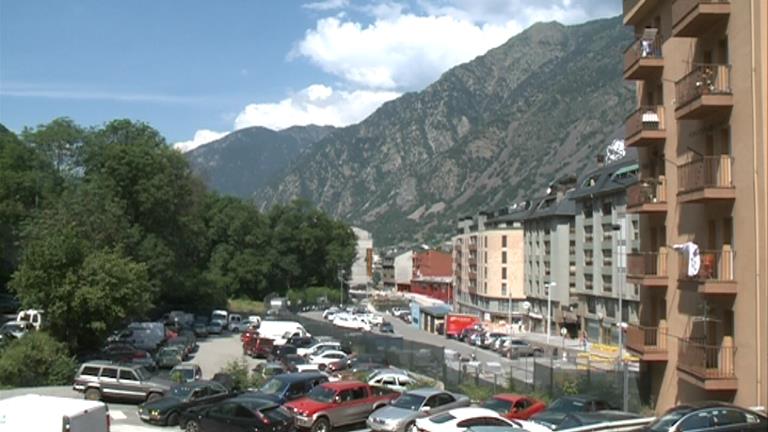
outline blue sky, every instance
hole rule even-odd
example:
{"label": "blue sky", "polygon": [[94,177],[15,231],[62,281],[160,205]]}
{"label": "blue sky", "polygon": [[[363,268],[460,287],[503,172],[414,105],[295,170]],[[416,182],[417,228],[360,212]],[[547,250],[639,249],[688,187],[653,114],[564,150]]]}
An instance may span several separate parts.
{"label": "blue sky", "polygon": [[437,0],[383,1],[328,0],[303,2],[290,0],[176,1],[142,0],[122,1],[0,0],[0,121],[15,132],[65,115],[84,125],[96,125],[117,117],[146,121],[161,131],[170,141],[188,149],[239,128],[256,125],[279,129],[295,124],[332,124],[340,126],[360,121],[387,100],[408,91],[422,89],[450,67],[469,60],[498,45],[536,21],[575,23],[620,13],[619,0]]}

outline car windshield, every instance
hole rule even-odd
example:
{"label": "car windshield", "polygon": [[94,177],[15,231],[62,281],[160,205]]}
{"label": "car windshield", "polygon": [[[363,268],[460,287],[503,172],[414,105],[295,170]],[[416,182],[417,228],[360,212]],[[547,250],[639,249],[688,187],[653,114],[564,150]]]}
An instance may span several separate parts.
{"label": "car windshield", "polygon": [[274,378],[264,384],[259,390],[264,393],[269,394],[278,394],[284,389],[285,385],[282,380]]}
{"label": "car windshield", "polygon": [[140,367],[133,370],[135,371],[135,372],[141,381],[145,381],[149,379],[151,376],[150,372],[144,367]]}
{"label": "car windshield", "polygon": [[177,385],[172,387],[171,392],[172,395],[180,399],[187,399],[190,395],[194,389],[190,386],[186,385]]}
{"label": "car windshield", "polygon": [[449,413],[445,413],[434,416],[430,419],[433,423],[440,424],[449,422],[455,419],[455,417]]}
{"label": "car windshield", "polygon": [[409,410],[414,411],[418,410],[422,405],[425,399],[424,397],[413,394],[406,393],[394,400],[391,405],[395,407]]}
{"label": "car windshield", "polygon": [[176,373],[181,374],[182,377],[187,380],[191,380],[195,378],[195,372],[193,369],[187,368],[182,368],[174,370]]}
{"label": "car windshield", "polygon": [[511,402],[506,400],[495,398],[491,398],[483,403],[482,407],[492,410],[500,414],[505,414],[509,412],[511,408],[512,404]]}
{"label": "car windshield", "polygon": [[20,324],[16,323],[4,323],[0,329],[0,330],[4,331],[8,331],[10,332],[23,330],[23,328]]}
{"label": "car windshield", "polygon": [[316,386],[309,392],[307,396],[311,399],[319,402],[328,403],[332,402],[336,393],[335,391],[326,387],[322,386]]}
{"label": "car windshield", "polygon": [[555,401],[548,409],[552,411],[567,412],[581,412],[585,410],[585,402],[583,401],[572,399],[562,398]]}
{"label": "car windshield", "polygon": [[650,425],[647,430],[650,432],[664,432],[668,431],[670,427],[678,421],[684,416],[692,411],[690,408],[678,408],[669,411],[663,415]]}

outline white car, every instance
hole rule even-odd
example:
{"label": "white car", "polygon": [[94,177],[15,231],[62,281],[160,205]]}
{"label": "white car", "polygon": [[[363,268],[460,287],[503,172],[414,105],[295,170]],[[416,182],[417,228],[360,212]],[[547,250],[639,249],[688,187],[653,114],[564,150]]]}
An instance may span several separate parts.
{"label": "white car", "polygon": [[335,307],[332,307],[324,311],[322,315],[324,319],[331,320],[333,320],[334,316],[339,312],[339,309]]}
{"label": "white car", "polygon": [[381,315],[373,314],[368,314],[369,319],[368,317],[370,323],[373,325],[377,325],[377,326],[382,324],[384,320],[382,316]]}
{"label": "white car", "polygon": [[318,354],[324,350],[328,349],[332,349],[337,351],[341,351],[341,344],[336,341],[326,341],[322,342],[318,342],[308,347],[304,348],[297,348],[296,354],[300,356],[310,356]]}
{"label": "white car", "polygon": [[531,432],[551,432],[551,430],[542,425],[539,425],[528,421],[514,420],[509,420],[502,417],[496,412],[485,408],[467,407],[465,408],[459,408],[438,414],[427,418],[423,418],[416,420],[416,428],[421,431],[428,432],[463,432],[473,426],[491,426],[514,427],[518,428]]}
{"label": "white car", "polygon": [[347,354],[342,351],[334,350],[327,350],[322,352],[317,355],[309,357],[309,363],[314,364],[320,365],[324,365],[348,358]]}
{"label": "white car", "polygon": [[383,369],[375,371],[368,376],[367,380],[369,385],[386,387],[393,390],[401,392],[407,391],[407,387],[416,381],[405,371],[394,369]]}
{"label": "white car", "polygon": [[333,324],[338,327],[352,329],[356,330],[371,331],[371,325],[361,320],[351,316],[345,315],[338,315],[333,319]]}

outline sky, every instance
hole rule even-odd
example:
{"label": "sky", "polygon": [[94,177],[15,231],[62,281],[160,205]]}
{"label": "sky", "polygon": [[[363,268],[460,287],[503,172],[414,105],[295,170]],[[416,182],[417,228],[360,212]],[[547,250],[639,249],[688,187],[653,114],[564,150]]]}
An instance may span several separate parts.
{"label": "sky", "polygon": [[169,142],[184,152],[243,127],[262,126],[278,130],[294,125],[315,124],[341,126],[360,122],[383,103],[406,92],[422,90],[452,66],[468,61],[501,44],[537,21],[556,21],[569,25],[620,14],[620,0],[265,0],[165,0],[0,0],[0,123],[17,132],[65,116],[85,126],[99,125],[119,117],[147,122],[161,132]]}

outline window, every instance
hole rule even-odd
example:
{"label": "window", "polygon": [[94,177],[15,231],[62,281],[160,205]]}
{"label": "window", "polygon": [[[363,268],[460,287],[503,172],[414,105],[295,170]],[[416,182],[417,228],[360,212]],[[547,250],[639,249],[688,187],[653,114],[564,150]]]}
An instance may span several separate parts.
{"label": "window", "polygon": [[532,405],[529,399],[520,399],[514,404],[514,408],[520,411],[524,410],[531,406]]}
{"label": "window", "polygon": [[115,368],[107,368],[105,367],[101,372],[101,378],[117,379],[118,374],[118,370]]}
{"label": "window", "polygon": [[609,201],[604,201],[602,205],[602,212],[603,216],[608,216],[612,214],[612,203]]}
{"label": "window", "polygon": [[613,300],[606,300],[605,303],[606,314],[608,318],[609,317],[614,318],[616,315],[616,306]]}
{"label": "window", "polygon": [[99,372],[99,368],[97,367],[84,367],[79,375],[84,376],[90,376],[94,377],[98,376]]}
{"label": "window", "polygon": [[238,405],[231,403],[227,403],[218,406],[214,406],[210,411],[214,416],[223,417],[234,417],[237,411]]}
{"label": "window", "polygon": [[344,390],[342,391],[341,391],[337,394],[336,399],[340,402],[346,402],[352,400],[353,398],[352,390]]}
{"label": "window", "polygon": [[502,250],[501,259],[502,264],[506,264],[507,262],[507,252]]}
{"label": "window", "polygon": [[233,417],[242,418],[254,418],[255,416],[253,412],[245,407],[241,405],[236,405],[235,408]]}
{"label": "window", "polygon": [[351,390],[351,399],[354,400],[364,399],[367,396],[365,387],[358,387]]}
{"label": "window", "polygon": [[119,373],[119,380],[135,381],[139,381],[134,372],[129,370],[120,370]]}
{"label": "window", "polygon": [[486,247],[487,249],[488,244],[487,240],[489,239],[487,237],[483,237],[484,241],[483,241],[485,249]]}
{"label": "window", "polygon": [[507,247],[507,237],[506,235],[502,235],[502,247],[505,248]]}
{"label": "window", "polygon": [[507,279],[507,269],[506,267],[502,267],[502,279]]}
{"label": "window", "polygon": [[435,396],[436,400],[437,398],[437,405],[435,406],[442,406],[447,404],[452,403],[455,401],[454,397],[447,393],[441,393]]}
{"label": "window", "polygon": [[679,429],[684,431],[705,430],[709,430],[712,425],[712,414],[708,411],[700,411],[692,414],[685,418],[680,424]]}
{"label": "window", "polygon": [[506,296],[507,294],[507,283],[502,283],[501,288],[501,294],[502,296]]}

